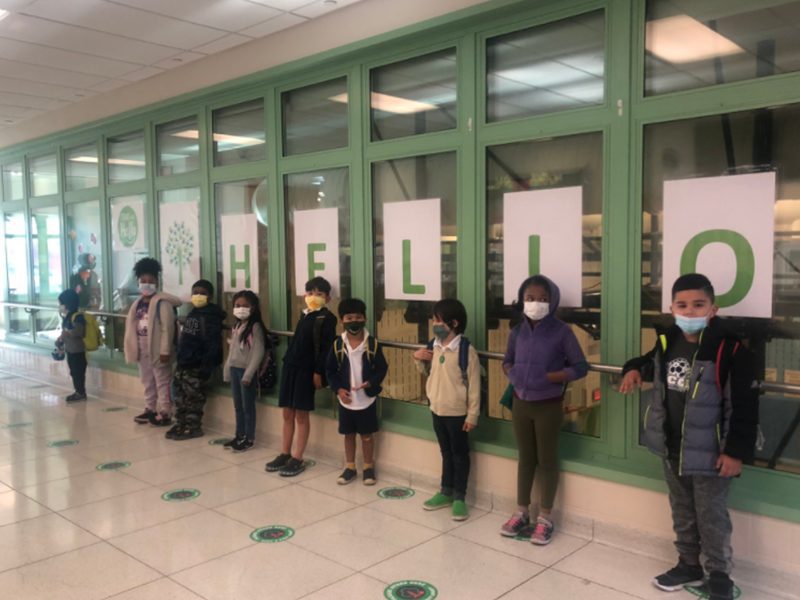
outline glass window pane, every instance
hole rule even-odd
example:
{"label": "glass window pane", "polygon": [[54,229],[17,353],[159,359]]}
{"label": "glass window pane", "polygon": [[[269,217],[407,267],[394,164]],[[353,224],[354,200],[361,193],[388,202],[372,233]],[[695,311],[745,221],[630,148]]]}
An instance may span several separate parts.
{"label": "glass window pane", "polygon": [[7,257],[6,264],[7,297],[8,301],[25,303],[29,301],[28,294],[28,252],[26,236],[25,215],[23,211],[4,214],[5,256]]}
{"label": "glass window pane", "polygon": [[[489,351],[505,353],[511,328],[518,322],[519,314],[508,305],[504,287],[504,212],[506,199],[519,202],[520,196],[512,196],[516,192],[558,190],[564,188],[579,188],[582,205],[582,270],[580,307],[569,306],[563,301],[557,317],[570,324],[589,362],[600,363],[601,254],[603,179],[603,139],[601,133],[590,133],[538,141],[522,142],[489,147],[486,154],[487,168],[487,338]],[[600,435],[601,382],[599,373],[591,372],[587,377],[570,383],[565,394],[564,430],[596,437]],[[510,418],[510,412],[498,403],[508,383],[499,360],[491,360],[488,365],[489,381],[489,416]],[[564,289],[559,272],[543,272]],[[540,248],[541,253],[559,253],[559,248]],[[522,279],[511,287],[514,294]],[[531,251],[526,246],[525,255]]]}
{"label": "glass window pane", "polygon": [[29,161],[30,175],[31,195],[35,197],[56,194],[58,191],[58,184],[57,163],[56,154],[33,158]]}
{"label": "glass window pane", "polygon": [[[746,339],[749,347],[756,355],[756,364],[764,365],[764,381],[791,384],[800,384],[800,220],[800,156],[797,152],[798,124],[800,120],[800,103],[774,108],[725,114],[650,125],[645,128],[643,196],[641,327],[641,349],[648,352],[656,342],[652,325],[672,323],[671,319],[660,310],[663,285],[671,286],[672,281],[664,281],[663,244],[665,211],[664,187],[668,182],[706,177],[732,176],[756,172],[774,172],[776,179],[774,211],[774,246],[772,255],[772,319],[726,316],[729,328]],[[760,425],[765,438],[764,446],[756,452],[756,464],[797,473],[800,466],[800,438],[792,433],[792,421],[800,407],[796,396],[770,392],[760,398]],[[697,270],[718,269],[720,261],[729,261],[733,253],[716,254],[711,248],[697,256]],[[720,297],[730,290],[733,279],[720,272],[709,272],[723,316],[726,308]],[[741,219],[757,219],[755,207],[753,213]],[[788,444],[781,450],[780,441],[785,435]],[[709,223],[709,229],[718,228],[720,223]],[[745,222],[741,233],[749,237]]]}
{"label": "glass window pane", "polygon": [[264,119],[264,103],[263,99],[256,100],[213,111],[213,142],[214,166],[220,166],[262,160],[266,158],[265,130]]}
{"label": "glass window pane", "polygon": [[595,11],[587,14],[492,38],[487,41],[486,53],[487,67],[487,121],[491,122],[537,115],[563,110],[602,104],[604,100],[605,19],[603,11]]}
{"label": "glass window pane", "polygon": [[69,279],[68,286],[79,293],[79,306],[91,310],[103,310],[102,289],[101,285],[103,252],[102,245],[101,214],[99,200],[73,204],[68,204],[66,210],[67,250],[67,263],[69,271]]}
{"label": "glass window pane", "polygon": [[797,24],[800,20],[800,1],[773,0],[768,2],[760,0],[746,0],[738,2],[720,2],[716,0],[695,0],[691,2],[676,2],[672,0],[647,0],[646,30],[645,93],[651,95],[690,89],[796,71],[800,70],[800,38],[797,34]]}
{"label": "glass window pane", "polygon": [[23,181],[23,176],[22,163],[19,162],[2,166],[3,199],[7,201],[20,200],[24,198]]}
{"label": "glass window pane", "polygon": [[[248,180],[215,184],[215,191],[218,279],[222,296],[222,308],[232,316],[232,298],[235,292],[244,289],[251,289],[259,296],[262,314],[267,324],[269,314],[268,281],[267,196],[267,179],[250,179]],[[240,240],[249,240],[249,226],[255,221],[257,240],[257,247],[249,250],[254,254],[256,270],[249,269],[249,286],[247,271],[241,270],[225,273],[224,265],[240,262],[240,269],[247,269],[246,252],[237,253],[237,248],[222,245],[230,239],[236,240],[237,227]],[[246,220],[230,218],[247,214]],[[237,278],[231,282],[231,275]],[[254,277],[259,279],[255,285]]]}
{"label": "glass window pane", "polygon": [[[292,329],[306,307],[304,301],[304,285],[311,277],[320,275],[326,277],[333,286],[332,299],[327,307],[335,314],[340,299],[349,296],[351,292],[350,279],[349,177],[348,168],[340,168],[285,176],[284,183],[287,220],[287,255],[289,321]],[[297,259],[295,252],[295,238],[307,240],[316,233],[332,235],[333,231],[338,235],[338,249],[333,252],[322,242],[318,244],[318,252],[314,253],[310,241],[305,244],[303,264],[307,265],[298,281],[295,266]],[[328,256],[335,256],[338,261],[339,287],[335,286],[335,279],[331,274],[337,271],[336,265],[330,266],[324,258],[326,251]],[[316,224],[311,222],[315,215],[310,211],[327,210],[326,214],[320,213],[322,221]],[[304,225],[301,231],[295,226],[300,219]],[[314,257],[314,261],[308,261],[309,254]]]}
{"label": "glass window pane", "polygon": [[200,221],[199,216],[200,192],[199,188],[182,188],[159,192],[159,217],[160,259],[163,270],[162,286],[165,291],[186,299],[190,297],[191,285],[200,278]]}
{"label": "glass window pane", "polygon": [[33,268],[33,303],[56,305],[57,297],[63,289],[62,270],[61,235],[61,224],[59,208],[55,207],[31,209],[31,252]]}
{"label": "glass window pane", "polygon": [[65,166],[66,190],[71,191],[97,187],[99,183],[98,153],[96,144],[88,144],[81,147],[70,149],[65,151]]}
{"label": "glass window pane", "polygon": [[[413,300],[387,298],[385,263],[387,250],[384,243],[387,223],[384,214],[387,206],[416,200],[439,199],[441,264],[441,298],[457,298],[457,267],[456,258],[457,236],[457,179],[456,152],[431,155],[377,162],[373,164],[374,263],[375,267],[374,291],[376,334],[377,338],[414,343],[425,343],[433,337],[430,327],[432,309],[435,301]],[[384,348],[387,359],[392,366],[384,384],[383,396],[418,403],[425,403],[424,388],[409,350]]]}
{"label": "glass window pane", "polygon": [[371,92],[372,140],[375,141],[457,128],[457,57],[455,47],[442,51],[371,70]]}
{"label": "glass window pane", "polygon": [[146,177],[144,132],[135,132],[130,134],[119,136],[109,139],[107,148],[108,156],[108,180],[110,184],[140,180]]}
{"label": "glass window pane", "polygon": [[192,171],[199,168],[199,131],[196,117],[191,117],[162,125],[157,127],[158,162],[159,168],[158,173],[161,177]]}
{"label": "glass window pane", "polygon": [[342,77],[325,82],[282,93],[283,125],[283,141],[284,155],[293,155],[348,146],[348,108],[347,77]]}

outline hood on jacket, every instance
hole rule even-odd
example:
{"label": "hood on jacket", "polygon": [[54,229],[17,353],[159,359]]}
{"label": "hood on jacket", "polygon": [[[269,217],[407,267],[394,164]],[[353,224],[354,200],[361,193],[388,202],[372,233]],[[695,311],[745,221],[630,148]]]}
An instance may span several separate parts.
{"label": "hood on jacket", "polygon": [[558,286],[550,279],[543,275],[533,275],[522,282],[519,288],[516,305],[514,305],[517,310],[522,311],[524,304],[524,292],[527,287],[531,285],[537,285],[548,289],[550,298],[549,309],[549,316],[553,316],[558,308],[560,301],[560,291]]}
{"label": "hood on jacket", "polygon": [[70,313],[78,310],[79,302],[79,297],[78,293],[71,289],[69,289],[62,292],[58,297],[58,302],[66,307]]}

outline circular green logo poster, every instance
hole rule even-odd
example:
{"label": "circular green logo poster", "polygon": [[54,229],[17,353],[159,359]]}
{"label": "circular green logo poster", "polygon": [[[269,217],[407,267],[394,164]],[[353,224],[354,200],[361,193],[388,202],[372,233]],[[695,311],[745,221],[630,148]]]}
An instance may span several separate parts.
{"label": "circular green logo poster", "polygon": [[126,206],[121,209],[118,220],[118,233],[120,241],[124,247],[130,248],[134,246],[138,237],[139,225],[136,213],[130,206]]}

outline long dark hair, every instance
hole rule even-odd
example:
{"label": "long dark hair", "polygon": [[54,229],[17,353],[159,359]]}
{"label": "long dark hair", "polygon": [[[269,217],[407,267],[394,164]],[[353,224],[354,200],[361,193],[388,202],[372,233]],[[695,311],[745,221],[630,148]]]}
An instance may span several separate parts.
{"label": "long dark hair", "polygon": [[[249,319],[246,322],[243,329],[240,334],[239,338],[242,342],[246,342],[253,332],[253,328],[256,324],[260,325],[266,340],[266,328],[263,322],[260,306],[260,302],[258,296],[253,292],[249,290],[242,290],[234,294],[232,301],[235,306],[236,299],[243,298],[250,304],[251,310]],[[239,321],[237,318],[237,326]]]}

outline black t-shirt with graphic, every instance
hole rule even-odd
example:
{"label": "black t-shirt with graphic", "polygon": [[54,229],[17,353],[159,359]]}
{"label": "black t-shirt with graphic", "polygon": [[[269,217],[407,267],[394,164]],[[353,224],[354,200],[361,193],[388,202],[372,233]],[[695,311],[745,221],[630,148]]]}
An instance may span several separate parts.
{"label": "black t-shirt with graphic", "polygon": [[667,417],[665,423],[665,431],[669,456],[674,459],[679,458],[686,399],[691,377],[692,361],[699,344],[687,341],[683,336],[679,336],[667,350],[665,357],[666,369],[666,407]]}

